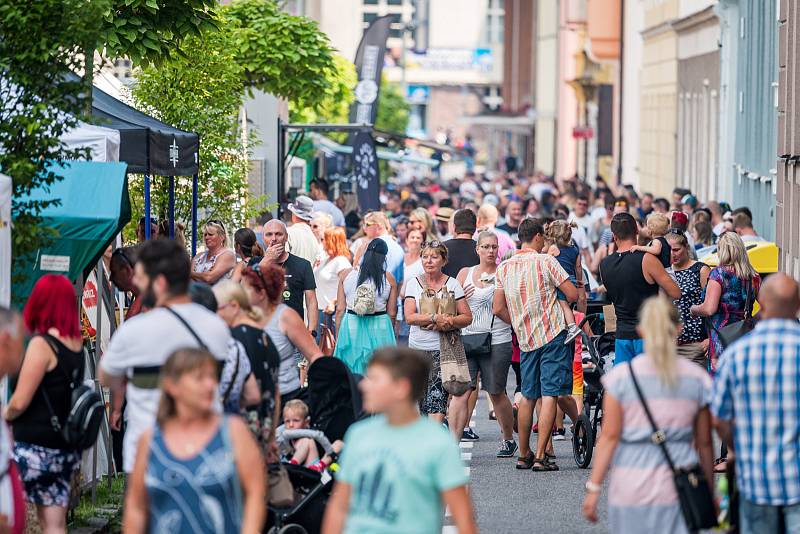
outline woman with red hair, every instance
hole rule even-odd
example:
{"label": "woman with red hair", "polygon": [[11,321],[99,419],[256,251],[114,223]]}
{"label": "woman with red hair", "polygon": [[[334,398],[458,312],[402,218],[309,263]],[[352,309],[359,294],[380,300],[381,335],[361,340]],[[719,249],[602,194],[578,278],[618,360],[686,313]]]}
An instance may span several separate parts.
{"label": "woman with red hair", "polygon": [[347,246],[345,230],[339,226],[325,230],[322,242],[323,251],[314,266],[314,273],[316,284],[316,292],[319,309],[320,324],[316,331],[321,332],[321,327],[325,322],[326,318],[331,317],[335,310],[340,273],[352,267],[350,260],[350,252]]}
{"label": "woman with red hair", "polygon": [[11,422],[15,441],[14,454],[25,488],[28,501],[36,505],[39,522],[45,533],[66,532],[66,516],[73,477],[80,467],[80,453],[68,446],[61,433],[52,422],[53,416],[64,426],[71,403],[72,388],[83,381],[84,361],[78,314],[78,303],[74,287],[68,279],[61,275],[44,275],[35,285],[23,312],[24,322],[32,337],[26,352],[13,394],[4,413],[5,419]]}
{"label": "woman with red hair", "polygon": [[322,355],[314,339],[306,327],[301,316],[283,302],[283,293],[285,286],[285,274],[282,268],[273,264],[263,267],[257,263],[250,267],[245,268],[242,273],[242,283],[252,306],[260,309],[264,316],[264,330],[277,350],[280,356],[278,384],[282,405],[298,396],[302,384],[298,371],[298,362],[295,358],[295,353],[299,352],[311,363]]}

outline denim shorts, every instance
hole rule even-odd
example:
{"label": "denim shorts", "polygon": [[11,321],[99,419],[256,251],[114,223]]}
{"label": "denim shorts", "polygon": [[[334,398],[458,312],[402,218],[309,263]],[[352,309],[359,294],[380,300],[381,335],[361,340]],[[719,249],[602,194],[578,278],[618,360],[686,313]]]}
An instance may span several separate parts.
{"label": "denim shorts", "polygon": [[615,354],[614,365],[626,362],[630,362],[633,358],[644,352],[644,344],[642,339],[615,339]]}
{"label": "denim shorts", "polygon": [[572,371],[573,355],[570,346],[564,345],[566,337],[566,331],[562,331],[558,336],[540,348],[521,353],[521,367],[522,383],[521,392],[525,398],[534,400],[544,396],[554,397],[572,394],[573,380]]}

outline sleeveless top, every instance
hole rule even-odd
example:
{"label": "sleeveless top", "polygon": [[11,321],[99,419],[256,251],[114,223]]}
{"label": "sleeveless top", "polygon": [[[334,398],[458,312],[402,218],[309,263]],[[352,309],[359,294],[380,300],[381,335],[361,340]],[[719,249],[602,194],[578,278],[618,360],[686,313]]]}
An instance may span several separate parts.
{"label": "sleeveless top", "polygon": [[671,247],[667,239],[663,236],[655,239],[661,243],[661,251],[658,257],[665,269],[671,267]]}
{"label": "sleeveless top", "polygon": [[223,416],[216,432],[204,449],[190,459],[178,459],[169,451],[159,426],[156,426],[151,444],[145,480],[149,503],[150,515],[148,529],[149,533],[192,534],[212,534],[240,531],[243,512],[242,492],[229,433],[227,418]]}
{"label": "sleeveless top", "polygon": [[[346,276],[343,285],[348,309],[352,309],[355,302],[356,292],[358,285],[359,270],[354,269]],[[390,285],[384,273],[384,282],[383,287],[380,293],[375,292],[375,306],[374,311],[377,313],[386,311],[390,290]],[[363,283],[374,287],[373,281],[369,279]]]}
{"label": "sleeveless top", "polygon": [[60,450],[70,450],[63,437],[53,429],[50,421],[51,414],[41,390],[46,389],[52,409],[63,426],[65,422],[71,405],[71,392],[70,383],[74,373],[77,378],[76,386],[82,383],[84,374],[84,351],[73,351],[51,334],[40,335],[56,350],[57,366],[45,373],[27,408],[14,422],[12,428],[15,441],[27,443]]}
{"label": "sleeveless top", "polygon": [[576,263],[579,256],[580,252],[577,246],[573,241],[568,247],[559,247],[559,254],[556,258],[559,263],[567,273],[572,281],[576,280]]}
{"label": "sleeveless top", "polygon": [[281,395],[287,394],[296,390],[301,387],[295,356],[296,348],[288,337],[280,330],[279,323],[280,317],[289,307],[282,303],[277,306],[264,330],[272,341],[280,356],[280,362],[278,374],[278,389]]}
{"label": "sleeveless top", "polygon": [[643,302],[650,297],[658,294],[659,285],[648,283],[643,274],[642,267],[645,252],[633,252],[628,251],[614,253],[602,260],[600,267],[601,278],[607,290],[607,295],[614,306],[617,319],[616,339],[639,339],[636,329],[639,311]]}
{"label": "sleeveless top", "polygon": [[[209,257],[208,251],[203,252],[194,262],[193,267],[194,272],[202,273],[211,271],[217,259],[224,254],[228,252],[235,254],[231,249],[222,249],[218,254]],[[225,273],[217,282],[231,278],[234,268]]]}
{"label": "sleeveless top", "polygon": [[496,345],[511,342],[511,326],[492,314],[492,308],[495,286],[493,282],[481,288],[474,284],[474,272],[476,267],[469,267],[465,284],[472,283],[475,289],[473,295],[466,300],[472,312],[473,322],[462,330],[462,335],[488,333],[491,327],[492,339],[492,345]]}
{"label": "sleeveless top", "polygon": [[673,271],[677,283],[681,291],[681,298],[674,302],[680,313],[683,325],[683,329],[677,340],[679,344],[698,343],[706,339],[707,335],[706,328],[702,317],[694,316],[690,313],[691,306],[702,304],[703,300],[703,290],[701,286],[701,271],[705,264],[697,262],[687,269]]}

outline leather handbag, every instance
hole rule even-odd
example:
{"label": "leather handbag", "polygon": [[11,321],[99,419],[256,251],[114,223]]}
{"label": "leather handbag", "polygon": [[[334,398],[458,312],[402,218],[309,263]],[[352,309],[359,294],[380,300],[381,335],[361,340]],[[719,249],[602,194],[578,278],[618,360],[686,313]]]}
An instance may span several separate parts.
{"label": "leather handbag", "polygon": [[753,293],[753,280],[747,281],[747,291],[744,314],[742,320],[724,326],[718,329],[714,329],[718,335],[724,349],[753,330],[754,326],[754,320],[752,316],[753,306],[755,299]]}
{"label": "leather handbag", "polygon": [[331,356],[335,353],[336,340],[333,332],[332,317],[327,314],[324,314],[323,325],[320,332],[320,341],[319,346],[321,351],[324,356]]}
{"label": "leather handbag", "polygon": [[465,350],[466,356],[469,358],[479,358],[491,356],[492,336],[492,330],[495,317],[493,315],[489,332],[473,334],[462,335],[462,340]]}
{"label": "leather handbag", "polygon": [[643,407],[648,420],[653,430],[651,440],[660,447],[672,474],[682,513],[689,531],[693,532],[703,529],[711,529],[718,525],[716,510],[711,489],[699,464],[678,469],[674,464],[666,446],[666,433],[658,428],[645,400],[635,375],[631,364],[628,364],[629,372],[638,397]]}
{"label": "leather handbag", "polygon": [[294,505],[294,489],[289,477],[288,473],[284,466],[279,463],[272,463],[268,465],[268,474],[269,492],[268,494],[269,504],[278,508],[285,508]]}

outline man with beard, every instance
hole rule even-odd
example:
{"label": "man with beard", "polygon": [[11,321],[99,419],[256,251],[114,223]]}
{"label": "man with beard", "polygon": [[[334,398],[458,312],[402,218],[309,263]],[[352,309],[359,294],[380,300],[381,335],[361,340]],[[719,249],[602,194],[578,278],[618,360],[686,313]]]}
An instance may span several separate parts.
{"label": "man with beard", "polygon": [[174,351],[186,347],[207,349],[222,363],[227,356],[230,333],[224,321],[201,305],[192,303],[188,294],[191,266],[188,254],[173,240],[153,240],[146,243],[142,248],[135,266],[134,283],[139,290],[144,306],[154,308],[125,322],[115,333],[106,352],[100,362],[100,382],[111,389],[114,409],[111,416],[112,428],[119,428],[122,415],[120,398],[127,397],[126,419],[127,427],[124,441],[123,466],[125,472],[130,473],[133,469],[138,441],[143,431],[154,426],[159,399],[158,378],[161,367]]}

